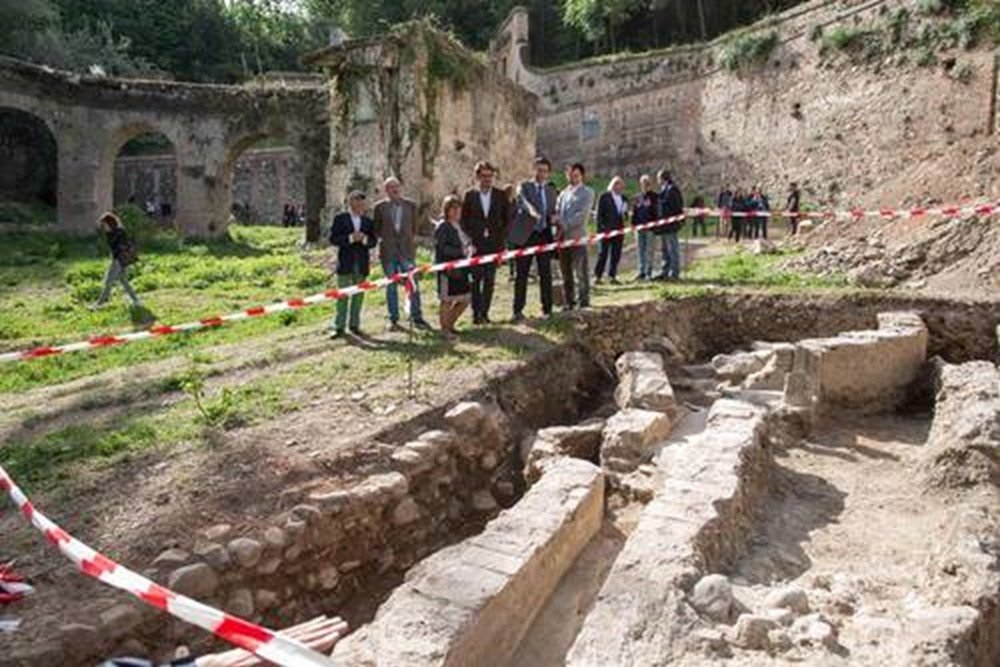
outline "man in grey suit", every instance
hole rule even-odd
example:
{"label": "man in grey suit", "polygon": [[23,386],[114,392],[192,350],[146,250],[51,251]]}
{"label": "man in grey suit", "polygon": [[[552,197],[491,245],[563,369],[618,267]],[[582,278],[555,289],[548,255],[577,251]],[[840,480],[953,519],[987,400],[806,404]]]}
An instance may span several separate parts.
{"label": "man in grey suit", "polygon": [[[508,235],[508,243],[514,249],[552,243],[554,239],[553,228],[557,218],[556,213],[557,191],[549,182],[551,164],[544,156],[535,159],[535,179],[522,182],[518,189],[514,221]],[[516,259],[515,292],[513,310],[513,322],[525,320],[523,313],[527,298],[528,279],[533,259],[537,258],[538,273],[543,314],[547,316],[551,315],[553,303],[551,262],[553,257],[551,252]]]}
{"label": "man in grey suit", "polygon": [[[591,215],[595,199],[594,191],[584,184],[586,170],[582,164],[576,163],[569,170],[569,185],[560,193],[557,204],[560,226],[560,238],[567,240],[577,240],[588,236],[587,223]],[[588,308],[590,304],[590,294],[588,248],[586,245],[560,250],[560,267],[563,279],[564,309]],[[574,282],[579,283],[574,291]]]}
{"label": "man in grey suit", "polygon": [[[395,177],[390,177],[384,183],[386,198],[376,203],[373,214],[375,232],[379,242],[380,259],[384,272],[387,277],[397,274],[405,274],[414,268],[416,256],[416,239],[418,215],[417,204],[413,201],[403,197],[401,182]],[[387,305],[390,319],[389,330],[400,331],[399,318],[398,286],[394,283],[387,287]],[[428,330],[432,327],[423,319],[419,287],[416,286],[410,299],[410,319],[417,328]]]}

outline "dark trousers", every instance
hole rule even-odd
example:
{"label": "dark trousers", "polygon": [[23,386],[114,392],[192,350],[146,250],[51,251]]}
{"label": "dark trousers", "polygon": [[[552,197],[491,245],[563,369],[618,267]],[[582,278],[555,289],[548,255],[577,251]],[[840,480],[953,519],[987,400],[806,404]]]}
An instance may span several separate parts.
{"label": "dark trousers", "polygon": [[492,304],[497,266],[493,263],[478,266],[471,269],[472,279],[472,301],[474,317],[474,321],[480,322],[488,318],[490,308]]}
{"label": "dark trousers", "polygon": [[739,217],[733,217],[731,220],[731,225],[728,237],[730,239],[734,239],[738,242],[741,241],[743,234],[743,228],[746,223],[747,225],[747,219]]}
{"label": "dark trousers", "polygon": [[693,219],[692,230],[692,236],[699,236],[699,227],[701,231],[701,234],[707,236],[707,224],[705,216],[698,216]]}
{"label": "dark trousers", "polygon": [[621,259],[624,237],[620,236],[613,238],[601,241],[599,254],[595,271],[595,275],[598,279],[602,278],[607,265],[609,277],[613,279],[617,277],[618,267]]}
{"label": "dark trousers", "polygon": [[[547,315],[552,313],[553,299],[553,280],[551,263],[554,253],[543,253],[532,256],[521,257],[515,260],[515,289],[513,309],[515,316],[522,315],[526,304],[529,276],[533,260],[537,260],[539,283],[543,313]],[[525,247],[551,243],[552,239],[550,233],[534,232],[526,242]]]}
{"label": "dark trousers", "polygon": [[792,212],[789,217],[790,229],[791,235],[797,235],[799,226],[800,219],[798,213],[799,212]]}

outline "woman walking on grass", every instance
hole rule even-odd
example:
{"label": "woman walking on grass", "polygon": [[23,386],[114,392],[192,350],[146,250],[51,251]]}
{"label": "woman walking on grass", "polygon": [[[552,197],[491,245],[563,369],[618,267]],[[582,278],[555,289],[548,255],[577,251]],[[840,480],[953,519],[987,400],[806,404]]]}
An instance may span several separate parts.
{"label": "woman walking on grass", "polygon": [[[443,203],[443,219],[436,223],[434,235],[435,241],[435,262],[440,263],[465,259],[474,255],[475,251],[468,236],[463,230],[461,224],[462,203],[457,196],[447,196]],[[442,332],[449,340],[454,339],[457,334],[455,324],[471,302],[471,283],[468,269],[456,269],[438,273],[438,290],[441,303],[439,315]]]}
{"label": "woman walking on grass", "polygon": [[115,283],[119,283],[134,308],[139,309],[143,307],[139,298],[129,283],[127,275],[128,267],[136,263],[138,256],[134,245],[123,226],[118,216],[110,211],[99,217],[99,224],[111,251],[111,262],[106,272],[102,291],[97,301],[91,308],[96,309],[106,304]]}

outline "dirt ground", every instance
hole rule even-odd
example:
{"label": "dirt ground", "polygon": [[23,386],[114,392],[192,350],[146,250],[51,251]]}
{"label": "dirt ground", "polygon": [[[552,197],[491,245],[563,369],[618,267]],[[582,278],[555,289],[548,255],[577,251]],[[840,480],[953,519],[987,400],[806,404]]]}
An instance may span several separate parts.
{"label": "dirt ground", "polygon": [[[730,574],[738,600],[750,608],[758,608],[773,587],[790,583],[807,591],[813,611],[821,613],[837,627],[838,645],[830,653],[810,658],[828,664],[878,664],[882,658],[892,661],[891,652],[882,656],[883,647],[897,636],[910,610],[927,601],[925,567],[928,555],[947,539],[952,515],[947,500],[927,494],[913,481],[930,425],[929,415],[848,416],[819,424],[811,438],[777,457],[772,496],[759,512],[761,521],[751,549]],[[750,652],[737,656],[736,664],[770,664],[763,656]],[[793,651],[775,663],[799,661],[803,657]]]}

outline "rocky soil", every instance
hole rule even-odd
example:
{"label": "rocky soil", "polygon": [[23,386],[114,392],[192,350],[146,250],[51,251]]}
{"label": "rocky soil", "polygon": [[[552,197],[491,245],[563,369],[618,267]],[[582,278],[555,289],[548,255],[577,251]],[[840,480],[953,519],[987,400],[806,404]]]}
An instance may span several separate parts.
{"label": "rocky soil", "polygon": [[858,222],[837,221],[820,224],[813,232],[792,242],[789,246],[805,250],[804,254],[787,261],[785,267],[826,275],[846,276],[854,285],[871,288],[898,287],[942,293],[984,296],[995,293],[1000,286],[1000,215],[989,218],[926,218],[907,220],[866,219]]}

